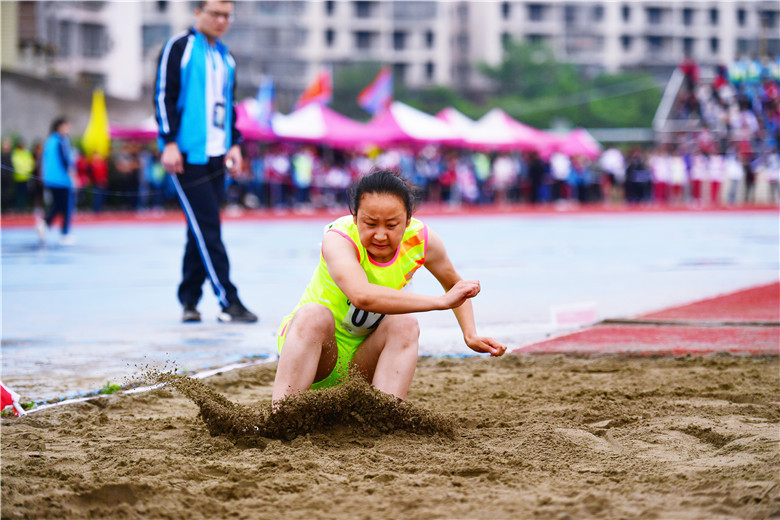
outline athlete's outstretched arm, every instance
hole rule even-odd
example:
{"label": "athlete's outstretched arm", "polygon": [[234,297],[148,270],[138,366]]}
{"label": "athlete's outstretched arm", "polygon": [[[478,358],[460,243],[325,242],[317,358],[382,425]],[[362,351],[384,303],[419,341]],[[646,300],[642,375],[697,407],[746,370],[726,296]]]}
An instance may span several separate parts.
{"label": "athlete's outstretched arm", "polygon": [[[426,254],[425,266],[439,282],[446,291],[463,283],[474,284],[475,292],[472,297],[480,291],[479,281],[464,282],[455,269],[453,264],[447,253],[442,238],[429,227],[428,232],[428,243]],[[452,308],[463,334],[464,340],[471,350],[482,353],[488,353],[492,356],[502,356],[506,350],[506,346],[493,338],[477,335],[471,299],[466,299],[460,306]]]}
{"label": "athlete's outstretched arm", "polygon": [[331,277],[355,307],[370,312],[385,314],[402,314],[435,310],[443,310],[457,307],[478,293],[478,283],[464,282],[450,287],[446,294],[436,296],[413,293],[371,284],[359,263],[357,250],[352,242],[338,233],[329,232],[323,237],[322,252]]}

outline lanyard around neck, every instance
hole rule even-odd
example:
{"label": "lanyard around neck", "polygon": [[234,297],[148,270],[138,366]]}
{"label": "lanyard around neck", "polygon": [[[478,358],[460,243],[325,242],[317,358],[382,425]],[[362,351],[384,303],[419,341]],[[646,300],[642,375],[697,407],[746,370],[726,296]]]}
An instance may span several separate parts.
{"label": "lanyard around neck", "polygon": [[[223,101],[226,99],[227,85],[227,66],[220,54],[215,48],[207,43],[207,61],[210,65],[212,70],[210,75],[211,91],[215,97],[215,101]],[[221,64],[222,78],[222,86],[221,99],[216,99],[219,94],[220,94],[218,73],[220,68],[217,65],[217,59],[219,58]]]}

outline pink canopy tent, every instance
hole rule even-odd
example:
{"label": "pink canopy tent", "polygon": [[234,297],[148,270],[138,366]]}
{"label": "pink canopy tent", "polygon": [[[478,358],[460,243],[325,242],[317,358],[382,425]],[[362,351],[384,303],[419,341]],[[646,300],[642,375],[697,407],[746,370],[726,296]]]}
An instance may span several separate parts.
{"label": "pink canopy tent", "polygon": [[281,139],[305,142],[320,143],[335,148],[348,149],[361,147],[371,142],[371,136],[364,123],[360,123],[338,113],[319,103],[310,103],[287,115],[275,114],[272,123],[274,133]]}
{"label": "pink canopy tent", "polygon": [[576,156],[583,156],[590,159],[594,159],[600,156],[602,149],[601,145],[592,135],[582,128],[577,128],[565,135],[558,137],[559,141],[553,148],[557,151],[571,157]]}
{"label": "pink canopy tent", "polygon": [[519,122],[512,118],[502,110],[498,108],[494,108],[477,121],[472,127],[464,141],[467,146],[484,151],[536,151],[542,154],[547,154],[558,140],[555,136],[547,132],[539,130]]}
{"label": "pink canopy tent", "polygon": [[276,139],[276,136],[271,128],[261,124],[254,115],[258,112],[257,100],[252,98],[247,98],[236,105],[236,127],[241,133],[245,140],[256,141],[272,141]]}
{"label": "pink canopy tent", "polygon": [[112,139],[135,140],[146,141],[156,139],[158,132],[158,126],[154,116],[150,116],[137,125],[121,125],[114,123],[109,123],[109,134]]}
{"label": "pink canopy tent", "polygon": [[447,107],[439,112],[435,117],[448,123],[453,130],[458,134],[461,139],[465,139],[473,127],[476,122],[453,107]]}
{"label": "pink canopy tent", "polygon": [[[251,114],[252,107],[250,103],[243,102],[236,105],[236,126],[241,132],[245,139],[267,141],[275,139],[275,136],[270,128],[263,127]],[[113,123],[110,126],[109,131],[111,138],[116,139],[139,140],[152,140],[157,138],[158,134],[158,125],[154,116],[150,116],[137,125],[121,125]]]}
{"label": "pink canopy tent", "polygon": [[365,128],[371,142],[380,146],[387,146],[395,144],[426,145],[431,144],[460,145],[462,140],[457,133],[447,122],[398,101],[394,101],[387,110],[379,114],[366,124]]}

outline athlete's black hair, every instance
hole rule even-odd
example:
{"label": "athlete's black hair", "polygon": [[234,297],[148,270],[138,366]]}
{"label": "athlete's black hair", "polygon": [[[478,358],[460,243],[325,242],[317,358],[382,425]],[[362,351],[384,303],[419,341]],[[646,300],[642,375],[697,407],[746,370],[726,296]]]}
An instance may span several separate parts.
{"label": "athlete's black hair", "polygon": [[395,195],[402,201],[406,209],[407,219],[411,218],[417,203],[414,187],[403,179],[398,171],[386,170],[376,170],[364,176],[351,187],[348,194],[348,201],[350,212],[353,216],[356,216],[363,195],[369,193],[385,193]]}
{"label": "athlete's black hair", "polygon": [[60,127],[61,126],[69,121],[67,118],[63,116],[64,117],[59,117],[54,120],[53,121],[50,128],[50,133],[54,133],[58,131]]}

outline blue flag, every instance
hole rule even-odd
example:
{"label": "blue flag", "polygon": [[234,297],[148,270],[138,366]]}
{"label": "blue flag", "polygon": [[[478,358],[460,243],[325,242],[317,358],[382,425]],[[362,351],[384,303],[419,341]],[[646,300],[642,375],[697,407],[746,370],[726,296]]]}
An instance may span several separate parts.
{"label": "blue flag", "polygon": [[275,93],[273,79],[269,77],[264,77],[261,83],[257,93],[258,112],[256,117],[258,122],[265,127],[270,127],[272,117],[274,110],[274,97]]}

